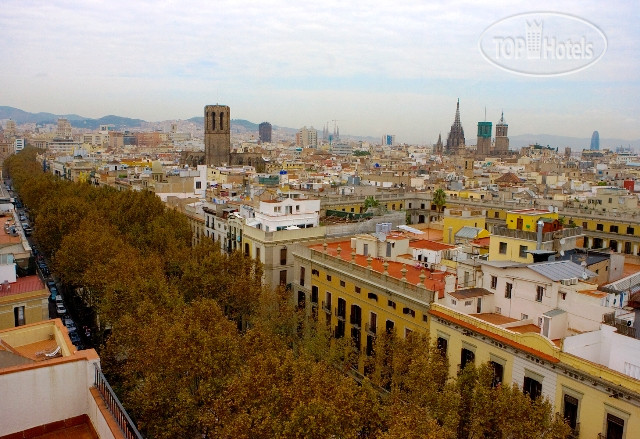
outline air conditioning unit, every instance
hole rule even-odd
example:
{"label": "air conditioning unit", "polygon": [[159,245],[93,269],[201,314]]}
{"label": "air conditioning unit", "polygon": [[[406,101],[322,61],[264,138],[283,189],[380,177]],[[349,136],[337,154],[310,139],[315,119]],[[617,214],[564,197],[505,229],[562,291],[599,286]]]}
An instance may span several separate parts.
{"label": "air conditioning unit", "polygon": [[578,278],[576,277],[572,277],[574,278],[570,278],[570,285],[577,285],[578,281]]}

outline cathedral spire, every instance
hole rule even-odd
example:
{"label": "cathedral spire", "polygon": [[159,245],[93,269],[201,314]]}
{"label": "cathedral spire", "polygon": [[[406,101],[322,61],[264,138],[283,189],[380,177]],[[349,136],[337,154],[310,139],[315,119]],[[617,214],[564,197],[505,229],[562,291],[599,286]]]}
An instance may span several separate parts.
{"label": "cathedral spire", "polygon": [[451,129],[447,138],[446,147],[445,151],[449,154],[463,154],[465,150],[465,146],[464,131],[462,127],[460,119],[460,114],[459,99],[458,97],[454,122],[451,127]]}

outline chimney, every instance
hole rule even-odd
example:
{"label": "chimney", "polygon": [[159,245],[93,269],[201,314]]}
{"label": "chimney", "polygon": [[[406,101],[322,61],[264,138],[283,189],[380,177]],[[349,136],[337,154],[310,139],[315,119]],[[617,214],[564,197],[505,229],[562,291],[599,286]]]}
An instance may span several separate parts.
{"label": "chimney", "polygon": [[540,219],[537,223],[537,239],[536,250],[540,250],[541,248],[542,242],[543,228],[544,222]]}

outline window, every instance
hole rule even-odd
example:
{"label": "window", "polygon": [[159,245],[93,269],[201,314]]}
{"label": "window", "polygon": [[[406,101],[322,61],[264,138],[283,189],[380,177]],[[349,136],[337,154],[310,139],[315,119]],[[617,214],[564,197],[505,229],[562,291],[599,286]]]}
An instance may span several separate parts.
{"label": "window", "polygon": [[499,218],[499,212],[497,211],[495,212],[494,213],[494,218]]}
{"label": "window", "polygon": [[607,413],[606,420],[606,434],[605,438],[610,439],[624,439],[624,434],[625,420],[611,413]]}
{"label": "window", "polygon": [[415,317],[415,311],[413,309],[406,307],[404,307],[403,310],[403,314],[408,315],[412,315],[410,316]]}
{"label": "window", "polygon": [[528,247],[524,245],[520,245],[519,248],[519,257],[522,258],[527,258],[527,253]]}
{"label": "window", "polygon": [[495,387],[499,385],[503,382],[504,370],[504,365],[499,362],[491,360],[490,362],[489,360],[489,365],[492,369],[493,371],[492,386]]}
{"label": "window", "polygon": [[394,331],[394,322],[391,320],[387,320],[385,326],[385,328],[386,332],[390,334],[391,333]]}
{"label": "window", "polygon": [[499,253],[502,254],[506,254],[507,252],[507,243],[505,242],[499,242]]}
{"label": "window", "polygon": [[346,285],[345,281],[341,280],[340,281],[340,287],[345,287]]}
{"label": "window", "polygon": [[538,302],[542,302],[543,292],[544,294],[544,288],[541,286],[537,286],[536,289],[536,301]]}
{"label": "window", "polygon": [[300,285],[303,286],[304,286],[305,280],[305,267],[300,267]]}
{"label": "window", "polygon": [[312,286],[311,297],[311,303],[317,305],[318,301],[318,291],[319,291],[317,286]]}
{"label": "window", "polygon": [[461,355],[460,370],[463,371],[467,364],[474,364],[475,360],[475,353],[470,349],[466,348],[462,348],[461,351]]}
{"label": "window", "polygon": [[316,269],[312,269],[312,275],[313,275],[317,277],[319,277],[319,271]]}
{"label": "window", "polygon": [[369,255],[368,248],[368,244],[363,244],[363,254],[364,256],[368,256]]}
{"label": "window", "polygon": [[616,225],[611,225],[610,228],[610,232],[613,233],[618,233],[618,226]]}
{"label": "window", "polygon": [[286,265],[287,263],[287,248],[285,247],[280,250],[280,264],[282,265]]}
{"label": "window", "polygon": [[428,316],[427,314],[423,314],[422,318],[423,322],[427,323],[428,321]]}
{"label": "window", "polygon": [[21,326],[26,324],[25,315],[25,306],[16,306],[18,307],[14,307],[14,326]]}
{"label": "window", "polygon": [[538,380],[534,378],[529,376],[525,376],[524,381],[523,388],[523,392],[529,395],[532,400],[537,399],[541,395],[542,385]]}
{"label": "window", "polygon": [[579,401],[579,399],[571,395],[565,393],[563,396],[563,416],[569,426],[574,430],[576,429],[577,425]]}
{"label": "window", "polygon": [[302,310],[305,309],[306,305],[306,296],[304,292],[302,291],[298,291],[298,300],[297,302],[298,306],[298,310]]}
{"label": "window", "polygon": [[361,292],[361,287],[357,286],[355,286],[355,293],[360,294]]}
{"label": "window", "polygon": [[287,283],[287,270],[281,270],[280,273],[280,285],[286,285]]}
{"label": "window", "polygon": [[491,276],[491,289],[496,289],[497,285],[497,277],[495,276]]}
{"label": "window", "polygon": [[505,285],[505,298],[510,299],[511,299],[512,295],[512,290],[513,284],[508,282]]}
{"label": "window", "polygon": [[326,275],[326,280],[330,282],[332,280],[332,276],[330,275]]}
{"label": "window", "polygon": [[405,338],[409,338],[413,331],[411,329],[407,328],[405,328]]}
{"label": "window", "polygon": [[359,328],[361,325],[361,308],[357,305],[352,305],[351,307],[350,322],[353,326],[355,326]]}
{"label": "window", "polygon": [[629,227],[627,227],[627,231],[626,233],[630,235],[634,235],[634,227],[627,226]]}
{"label": "window", "polygon": [[456,305],[457,303],[458,302],[454,299],[451,299],[451,301],[452,305]]}
{"label": "window", "polygon": [[588,228],[588,224],[586,221],[582,223],[583,230],[585,230],[585,232]]}
{"label": "window", "polygon": [[465,301],[465,306],[471,306],[473,303],[473,301],[469,300],[470,301]]}
{"label": "window", "polygon": [[448,341],[446,338],[438,336],[436,346],[440,353],[444,356],[448,355],[447,354]]}
{"label": "window", "polygon": [[501,314],[501,309],[500,307],[496,307],[495,311],[497,314]]}
{"label": "window", "polygon": [[528,320],[529,316],[528,318],[528,314],[521,313],[521,320]]}
{"label": "window", "polygon": [[560,292],[561,301],[562,300],[566,300],[567,293],[565,292]]}
{"label": "window", "polygon": [[250,248],[249,243],[245,243],[245,256],[249,256],[250,254]]}
{"label": "window", "polygon": [[396,309],[396,303],[394,301],[390,300],[388,300],[388,306],[393,307],[391,308]]}
{"label": "window", "polygon": [[604,230],[603,225],[602,223],[598,223],[597,225],[596,223],[596,230],[601,231],[603,231]]}

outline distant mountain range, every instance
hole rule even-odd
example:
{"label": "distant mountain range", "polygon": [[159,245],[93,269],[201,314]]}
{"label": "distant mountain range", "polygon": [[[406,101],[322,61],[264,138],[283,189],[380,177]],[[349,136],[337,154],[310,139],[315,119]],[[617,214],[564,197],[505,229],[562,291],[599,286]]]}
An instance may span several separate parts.
{"label": "distant mountain range", "polygon": [[[147,122],[141,119],[135,119],[111,115],[105,116],[98,119],[87,118],[74,114],[68,114],[58,115],[44,112],[36,113],[30,113],[10,106],[0,106],[0,119],[11,119],[20,124],[28,123],[45,124],[56,124],[58,118],[67,118],[73,127],[90,129],[94,130],[105,124],[112,125],[117,129],[129,129],[139,127]],[[533,144],[548,145],[561,151],[567,146],[576,151],[590,148],[590,138],[581,138],[544,134],[523,134],[521,135],[510,136],[510,148],[516,149]],[[640,139],[630,141],[616,138],[600,138],[600,149],[614,149],[621,146],[636,151],[640,150]],[[236,132],[258,132],[258,124],[242,119],[232,119],[232,130]],[[363,140],[374,142],[379,138],[369,136],[345,136],[346,138]],[[204,118],[200,116],[188,119],[188,121],[198,124],[204,125]],[[273,129],[286,131],[292,134],[298,129],[274,126]]]}

